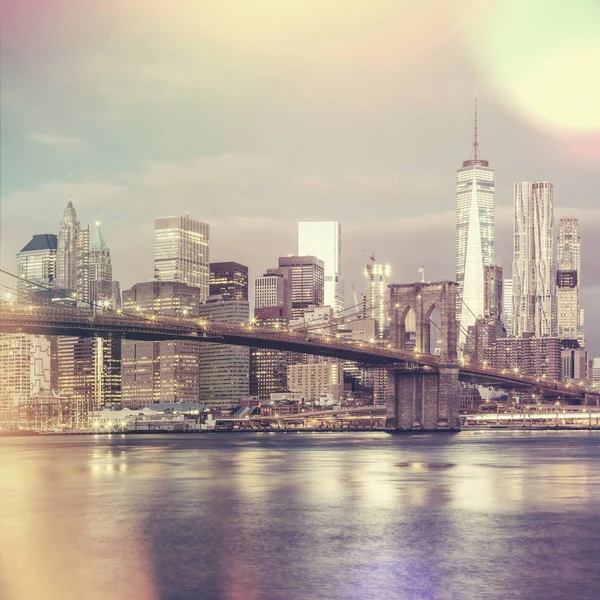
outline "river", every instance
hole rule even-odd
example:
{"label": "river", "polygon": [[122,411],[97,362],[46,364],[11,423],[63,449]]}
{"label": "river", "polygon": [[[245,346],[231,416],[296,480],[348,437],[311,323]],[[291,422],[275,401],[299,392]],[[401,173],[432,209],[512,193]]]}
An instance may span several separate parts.
{"label": "river", "polygon": [[225,600],[388,599],[532,599],[600,599],[600,433],[590,432],[492,432],[392,437],[384,433],[305,433],[60,436],[0,438],[0,598],[4,600],[221,599]]}

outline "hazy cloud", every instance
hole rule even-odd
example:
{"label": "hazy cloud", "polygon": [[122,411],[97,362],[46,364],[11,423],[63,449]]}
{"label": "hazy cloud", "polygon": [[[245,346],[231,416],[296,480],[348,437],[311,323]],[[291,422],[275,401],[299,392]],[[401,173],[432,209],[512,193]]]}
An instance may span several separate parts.
{"label": "hazy cloud", "polygon": [[86,143],[81,139],[73,136],[39,133],[29,133],[24,137],[29,142],[58,149],[70,151],[76,151],[80,150],[86,146]]}

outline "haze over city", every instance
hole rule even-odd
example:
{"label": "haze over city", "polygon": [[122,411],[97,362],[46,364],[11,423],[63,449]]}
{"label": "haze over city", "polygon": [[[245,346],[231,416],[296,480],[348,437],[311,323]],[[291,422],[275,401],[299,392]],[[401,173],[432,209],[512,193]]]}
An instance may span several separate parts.
{"label": "haze over city", "polygon": [[[85,8],[58,1],[13,3],[4,11],[2,177],[2,264],[10,263],[34,232],[55,232],[70,191],[82,223],[100,219],[122,289],[152,277],[153,217],[186,212],[211,225],[211,260],[236,260],[243,255],[252,275],[259,275],[277,256],[296,252],[297,220],[337,220],[344,225],[344,276],[360,290],[368,251],[392,266],[392,281],[415,281],[422,263],[428,280],[454,279],[455,171],[471,155],[473,95],[479,96],[480,153],[496,171],[496,260],[510,273],[512,245],[512,183],[521,180],[551,180],[556,186],[556,216],[579,216],[582,245],[582,306],[588,309],[586,328],[590,356],[600,351],[600,325],[590,309],[600,298],[600,254],[593,235],[600,223],[597,201],[599,188],[598,85],[589,75],[597,61],[597,6],[584,0],[569,8],[537,2],[425,2],[410,9],[411,19],[404,19],[405,3],[326,2],[318,12],[306,2],[266,3],[182,3],[177,11],[155,4],[86,3]],[[538,14],[542,4],[545,23],[532,35],[513,28]],[[540,83],[546,68],[555,72]],[[486,22],[485,37],[477,24]]]}

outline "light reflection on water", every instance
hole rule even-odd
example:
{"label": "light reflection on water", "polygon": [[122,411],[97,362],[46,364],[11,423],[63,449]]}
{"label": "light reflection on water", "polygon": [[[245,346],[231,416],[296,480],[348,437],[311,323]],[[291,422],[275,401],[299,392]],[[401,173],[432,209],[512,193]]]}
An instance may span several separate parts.
{"label": "light reflection on water", "polygon": [[481,599],[600,598],[600,572],[596,567],[600,538],[596,507],[600,498],[600,435],[592,433],[526,433],[492,432],[479,435],[389,436],[384,434],[262,435],[184,435],[0,438],[0,598],[8,600],[143,599],[223,599],[227,600],[331,598]]}

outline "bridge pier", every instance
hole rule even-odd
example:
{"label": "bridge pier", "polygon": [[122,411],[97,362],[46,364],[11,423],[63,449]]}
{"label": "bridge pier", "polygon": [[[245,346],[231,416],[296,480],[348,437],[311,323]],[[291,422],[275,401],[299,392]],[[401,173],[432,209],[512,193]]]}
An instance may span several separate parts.
{"label": "bridge pier", "polygon": [[458,420],[458,367],[445,367],[433,372],[415,371],[399,371],[390,373],[390,392],[387,403],[386,430],[391,432],[398,431],[410,432],[425,431],[459,431]]}

